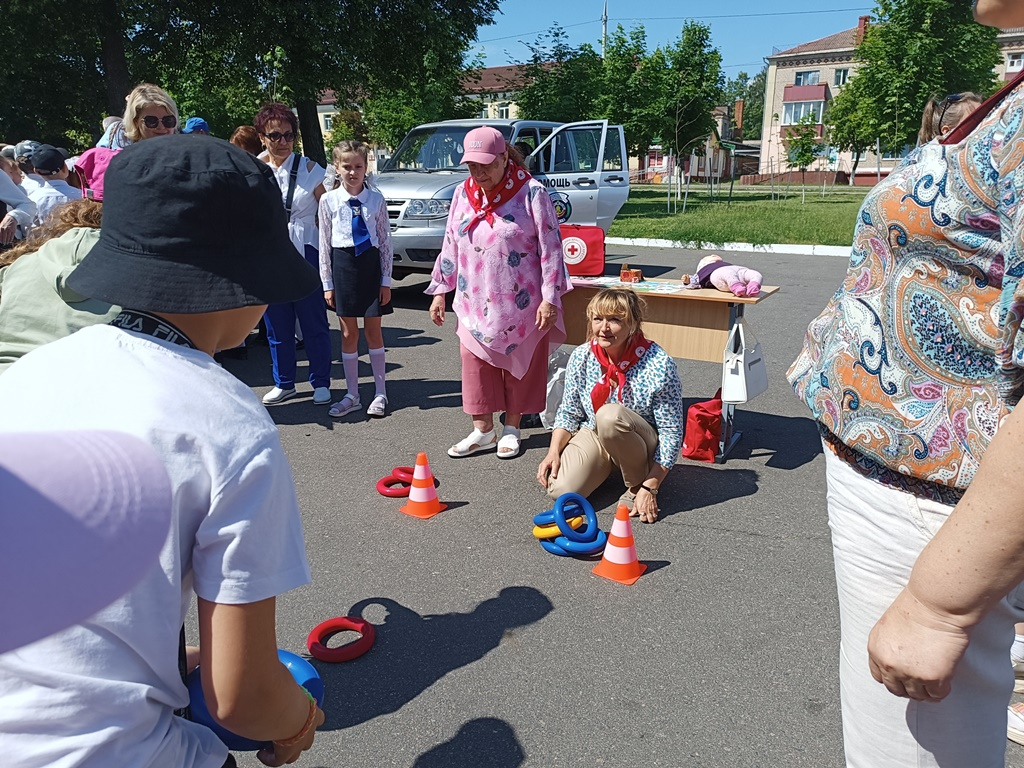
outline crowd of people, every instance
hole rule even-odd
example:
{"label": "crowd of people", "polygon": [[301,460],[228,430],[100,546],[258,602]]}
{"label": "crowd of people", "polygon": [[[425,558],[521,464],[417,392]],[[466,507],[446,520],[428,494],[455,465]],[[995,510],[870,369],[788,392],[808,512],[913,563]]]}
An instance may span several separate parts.
{"label": "crowd of people", "polygon": [[[212,731],[179,714],[189,706],[183,677],[198,666],[207,706],[221,724],[241,736],[273,744],[258,755],[267,766],[292,763],[312,744],[324,714],[276,659],[275,597],[310,580],[295,489],[269,408],[296,396],[296,335],[308,356],[314,404],[330,404],[332,357],[327,310],[338,315],[346,393],[326,411],[337,419],[362,408],[358,376],[359,318],[367,340],[375,390],[365,412],[377,418],[388,414],[382,318],[391,313],[391,241],[386,203],[367,176],[367,147],[344,141],[332,151],[332,173],[293,150],[299,137],[295,115],[285,104],[269,104],[226,142],[208,135],[206,121],[192,117],[180,131],[178,105],[159,87],[143,83],[128,94],[124,116],[106,119],[98,144],[73,159],[58,147],[27,140],[3,147],[0,196],[6,207],[0,274],[0,423],[5,434],[60,432],[77,446],[93,440],[102,466],[119,441],[95,436],[98,430],[132,436],[150,447],[170,478],[170,531],[153,570],[121,573],[122,594],[92,616],[25,618],[18,652],[0,654],[0,737],[19,765],[234,766],[234,760]],[[432,321],[445,321],[445,294],[453,291],[462,363],[463,410],[473,419],[473,432],[448,450],[457,459],[491,449],[503,460],[520,454],[520,417],[545,409],[548,350],[565,339],[560,296],[571,289],[552,200],[497,130],[481,126],[467,135],[463,160],[471,174],[459,190],[430,285]],[[657,488],[679,453],[682,409],[678,373],[671,358],[642,335],[642,305],[631,290],[604,290],[588,308],[592,340],[579,349],[567,379],[565,412],[538,477],[551,493],[591,493],[617,466],[624,484],[623,500],[644,523],[657,520]],[[215,360],[219,353],[240,348],[261,319],[266,328],[275,385],[261,400]],[[185,646],[184,616],[193,591],[198,598],[199,647]],[[493,423],[497,411],[506,415],[500,439]],[[121,385],[107,386],[115,370]]]}
{"label": "crowd of people", "polygon": [[[124,584],[122,595],[87,619],[71,615],[55,636],[21,627],[28,645],[0,656],[0,736],[19,765],[233,766],[235,761],[212,732],[176,713],[189,705],[183,676],[198,664],[206,702],[219,722],[244,737],[272,743],[259,757],[268,766],[294,762],[310,746],[325,715],[276,660],[275,598],[310,580],[298,504],[288,463],[267,408],[296,397],[296,333],[302,335],[315,402],[337,419],[363,408],[357,372],[359,317],[368,343],[374,390],[365,412],[379,418],[389,411],[381,319],[392,312],[390,227],[384,199],[368,179],[366,146],[344,141],[331,154],[332,173],[294,151],[299,125],[288,106],[270,103],[226,142],[209,136],[205,120],[192,117],[181,131],[176,103],[158,87],[144,83],[128,94],[124,116],[106,120],[99,143],[76,159],[52,145],[23,141],[0,148],[0,245],[0,427],[5,433],[112,430],[143,440],[168,472],[172,527],[154,568]],[[866,197],[856,223],[848,276],[816,320],[787,376],[820,428],[840,611],[840,683],[846,762],[856,768],[994,768],[1004,763],[1008,697],[1024,671],[1023,597],[1024,515],[1016,488],[1024,417],[1014,408],[1024,391],[1024,310],[1020,158],[1024,156],[1024,72],[987,100],[969,92],[933,99],[924,109],[920,146]],[[545,409],[548,351],[565,339],[562,298],[571,288],[551,199],[498,130],[482,126],[467,133],[462,158],[470,177],[455,190],[443,243],[428,286],[431,322],[444,326],[448,292],[457,321],[463,404],[473,430],[447,450],[456,459],[493,450],[501,460],[520,455],[522,415]],[[644,304],[633,290],[601,290],[587,306],[588,340],[571,354],[549,448],[535,474],[549,495],[590,494],[613,474],[623,483],[621,502],[643,523],[659,519],[658,490],[681,453],[683,398],[676,363],[643,332]],[[240,347],[261,318],[267,329],[275,386],[262,400],[215,361],[216,353]],[[977,20],[1001,28],[1024,26],[1024,8],[998,0],[975,0]],[[345,395],[332,404],[328,309],[340,318]],[[199,648],[185,647],[183,623],[192,592],[198,597]],[[107,386],[113,370],[123,385]]]}

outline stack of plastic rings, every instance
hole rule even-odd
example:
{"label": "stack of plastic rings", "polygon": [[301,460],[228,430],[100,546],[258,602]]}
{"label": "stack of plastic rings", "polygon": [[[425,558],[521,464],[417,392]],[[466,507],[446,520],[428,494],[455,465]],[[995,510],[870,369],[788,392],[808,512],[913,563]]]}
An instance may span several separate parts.
{"label": "stack of plastic rings", "polygon": [[[565,493],[558,498],[553,509],[535,516],[533,520],[535,527],[533,533],[540,541],[541,546],[550,553],[561,556],[593,555],[602,552],[607,542],[607,534],[599,528],[596,514],[591,504],[583,497],[574,493]],[[575,517],[567,518],[567,514],[577,513]]]}
{"label": "stack of plastic rings", "polygon": [[[382,495],[393,498],[408,498],[413,478],[414,467],[407,466],[393,468],[392,473],[378,481],[376,487],[378,492]],[[435,488],[439,487],[440,483],[435,476],[434,481]]]}

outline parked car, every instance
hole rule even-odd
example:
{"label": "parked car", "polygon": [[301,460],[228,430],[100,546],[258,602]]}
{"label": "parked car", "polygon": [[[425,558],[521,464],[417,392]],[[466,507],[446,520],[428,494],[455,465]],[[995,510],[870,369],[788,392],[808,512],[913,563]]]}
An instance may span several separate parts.
{"label": "parked car", "polygon": [[465,134],[474,127],[487,124],[496,128],[527,157],[527,169],[549,189],[560,222],[599,226],[606,232],[629,195],[629,180],[622,126],[609,126],[606,120],[563,123],[523,120],[460,120],[425,124],[412,129],[389,159],[379,169],[373,180],[387,201],[394,247],[394,277],[399,279],[413,273],[429,273],[441,249],[448,212],[455,189],[468,177],[468,170],[460,164]]}

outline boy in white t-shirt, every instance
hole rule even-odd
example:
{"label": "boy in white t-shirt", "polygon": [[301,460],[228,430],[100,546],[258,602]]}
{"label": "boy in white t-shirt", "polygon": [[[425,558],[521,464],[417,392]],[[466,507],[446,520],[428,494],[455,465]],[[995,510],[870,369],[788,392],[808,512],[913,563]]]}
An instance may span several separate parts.
{"label": "boy in white t-shirt", "polygon": [[252,391],[212,361],[214,351],[238,345],[261,318],[266,304],[298,300],[321,287],[316,271],[292,248],[277,186],[265,164],[221,140],[172,136],[131,146],[112,161],[105,180],[104,220],[99,241],[67,280],[73,290],[126,308],[110,325],[94,326],[30,352],[0,379],[0,432],[30,432],[102,429],[134,434],[155,449],[170,476],[173,498],[171,531],[156,566],[133,590],[90,618],[51,637],[0,656],[0,751],[4,765],[158,768],[221,768],[235,763],[212,731],[173,714],[189,704],[179,665],[181,628],[194,589],[198,602],[202,684],[207,704],[224,726],[242,736],[274,743],[259,759],[272,766],[293,762],[311,743],[324,715],[276,658],[275,596],[310,581],[292,476],[275,426]]}

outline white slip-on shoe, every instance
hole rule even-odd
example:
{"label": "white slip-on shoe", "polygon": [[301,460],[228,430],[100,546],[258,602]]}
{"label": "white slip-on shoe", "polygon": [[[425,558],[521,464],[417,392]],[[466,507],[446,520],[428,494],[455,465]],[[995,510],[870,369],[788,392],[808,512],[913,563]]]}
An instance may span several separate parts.
{"label": "white slip-on shoe", "polygon": [[266,394],[262,399],[263,404],[267,405],[281,403],[296,396],[297,393],[295,388],[285,389],[274,387],[271,391]]}

